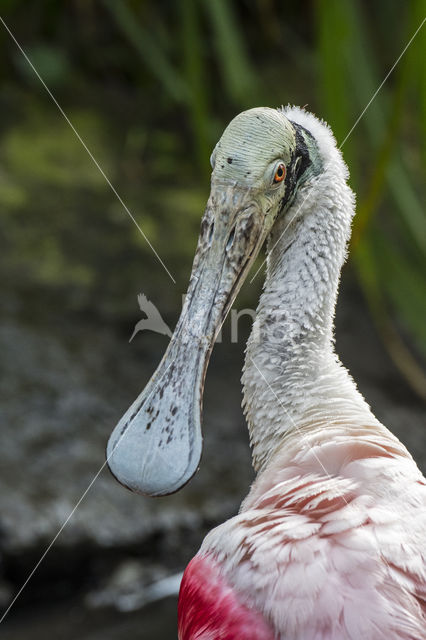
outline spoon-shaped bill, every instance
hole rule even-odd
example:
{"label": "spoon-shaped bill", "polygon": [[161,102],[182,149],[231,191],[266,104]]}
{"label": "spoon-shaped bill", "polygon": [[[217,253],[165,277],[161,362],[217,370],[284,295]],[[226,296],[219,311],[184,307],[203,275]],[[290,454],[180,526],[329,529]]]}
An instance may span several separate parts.
{"label": "spoon-shaped bill", "polygon": [[193,266],[190,284],[181,315],[167,350],[159,366],[146,387],[117,425],[110,438],[107,449],[107,460],[113,475],[124,485],[136,492],[154,496],[164,495],[175,492],[188,482],[198,468],[202,450],[201,416],[204,379],[213,344],[228,311],[264,239],[262,212],[253,200],[249,189],[223,186],[213,189],[202,221],[199,242]]}

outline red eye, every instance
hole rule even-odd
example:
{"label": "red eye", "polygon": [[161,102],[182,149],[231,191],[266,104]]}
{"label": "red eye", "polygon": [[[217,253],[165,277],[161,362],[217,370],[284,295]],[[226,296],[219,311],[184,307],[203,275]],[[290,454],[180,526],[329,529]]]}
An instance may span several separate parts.
{"label": "red eye", "polygon": [[283,181],[285,179],[286,173],[286,168],[284,164],[280,163],[277,167],[275,172],[274,179],[274,183],[278,183]]}

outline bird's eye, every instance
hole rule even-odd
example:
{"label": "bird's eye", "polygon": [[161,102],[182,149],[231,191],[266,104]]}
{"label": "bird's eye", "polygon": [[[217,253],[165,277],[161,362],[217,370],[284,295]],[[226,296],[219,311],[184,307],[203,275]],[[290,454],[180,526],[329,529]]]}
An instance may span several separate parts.
{"label": "bird's eye", "polygon": [[282,182],[285,178],[286,174],[286,168],[284,164],[280,163],[277,167],[275,172],[273,181],[274,183],[278,183]]}

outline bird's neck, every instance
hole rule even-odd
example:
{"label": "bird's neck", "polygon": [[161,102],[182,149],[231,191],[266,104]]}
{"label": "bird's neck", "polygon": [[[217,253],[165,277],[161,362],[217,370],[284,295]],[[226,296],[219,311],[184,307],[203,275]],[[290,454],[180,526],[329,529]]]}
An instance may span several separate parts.
{"label": "bird's neck", "polygon": [[[343,177],[339,180],[333,179],[334,189],[311,189],[312,195],[301,193],[289,212],[275,227],[269,240],[267,277],[258,307],[256,319],[247,347],[243,379],[243,404],[248,422],[253,452],[254,469],[262,469],[280,445],[287,433],[324,424],[357,420],[361,423],[374,418],[352,379],[335,354],[333,341],[334,313],[341,268],[345,259],[353,210],[353,195]],[[285,230],[294,211],[298,211],[297,219]]]}

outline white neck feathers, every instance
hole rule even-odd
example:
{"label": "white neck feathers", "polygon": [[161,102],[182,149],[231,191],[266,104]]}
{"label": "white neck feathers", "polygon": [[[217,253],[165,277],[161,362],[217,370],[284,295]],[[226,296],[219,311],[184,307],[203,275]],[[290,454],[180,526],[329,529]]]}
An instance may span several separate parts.
{"label": "white neck feathers", "polygon": [[275,225],[269,239],[267,276],[252,333],[247,346],[243,379],[243,404],[248,422],[253,451],[253,461],[256,469],[263,468],[281,442],[287,431],[327,423],[339,423],[343,420],[376,422],[348,372],[344,369],[334,351],[333,336],[334,313],[341,268],[344,263],[354,209],[354,196],[346,181],[348,172],[331,132],[328,127],[306,112],[294,108],[285,110],[286,117],[308,129],[316,140],[323,163],[323,171],[300,188],[290,209]]}

